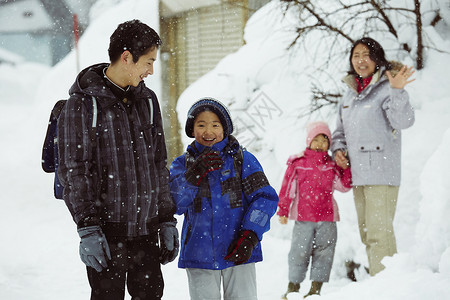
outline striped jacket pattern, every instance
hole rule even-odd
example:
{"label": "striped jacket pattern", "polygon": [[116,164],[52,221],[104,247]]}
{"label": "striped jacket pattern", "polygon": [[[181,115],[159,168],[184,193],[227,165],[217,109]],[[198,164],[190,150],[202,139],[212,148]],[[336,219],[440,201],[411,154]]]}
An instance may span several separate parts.
{"label": "striped jacket pattern", "polygon": [[[58,121],[58,141],[59,163],[58,175],[64,187],[64,199],[76,223],[91,217],[99,222],[105,234],[116,236],[141,236],[150,234],[158,229],[158,223],[173,219],[175,205],[170,196],[168,184],[169,174],[166,164],[167,156],[160,109],[156,95],[141,82],[136,88],[131,87],[132,105],[128,108],[124,106],[123,99],[118,99],[106,85],[103,73],[108,64],[98,64],[90,67],[82,71],[69,91],[70,96]],[[90,127],[86,102],[87,97],[92,97],[99,107],[97,136],[94,141],[89,134]]]}

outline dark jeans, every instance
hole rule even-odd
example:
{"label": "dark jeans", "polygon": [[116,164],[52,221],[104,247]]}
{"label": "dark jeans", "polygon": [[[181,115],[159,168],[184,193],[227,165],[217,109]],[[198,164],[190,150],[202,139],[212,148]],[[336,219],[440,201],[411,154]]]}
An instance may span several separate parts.
{"label": "dark jeans", "polygon": [[123,300],[125,296],[125,282],[127,285],[127,289],[133,300],[148,300],[161,299],[163,292],[164,284],[160,267],[159,256],[158,236],[157,233],[147,236],[130,238],[124,237],[107,237],[108,244],[110,248],[112,260],[108,262],[108,268],[99,273],[93,268],[87,267],[87,272],[89,281],[91,288],[91,300]]}

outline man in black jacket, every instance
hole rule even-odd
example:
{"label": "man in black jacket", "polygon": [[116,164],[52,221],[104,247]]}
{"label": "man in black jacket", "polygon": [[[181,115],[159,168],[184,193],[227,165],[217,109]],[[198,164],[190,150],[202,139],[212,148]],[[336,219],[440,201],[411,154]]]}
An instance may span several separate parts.
{"label": "man in black jacket", "polygon": [[[58,142],[59,162],[58,175],[64,187],[64,199],[77,225],[80,238],[80,257],[87,267],[88,278],[91,288],[91,299],[125,299],[125,282],[132,299],[158,299],[162,297],[164,284],[160,265],[174,260],[178,253],[178,233],[174,217],[175,205],[170,195],[168,183],[169,173],[166,164],[167,156],[160,109],[155,93],[144,85],[143,78],[153,74],[153,66],[161,40],[153,29],[136,19],[119,25],[110,38],[109,54],[111,63],[93,65],[80,72],[69,92],[70,96],[60,116],[58,123]],[[94,113],[87,102],[94,103],[99,109]],[[91,135],[92,127],[96,127],[96,136]]]}

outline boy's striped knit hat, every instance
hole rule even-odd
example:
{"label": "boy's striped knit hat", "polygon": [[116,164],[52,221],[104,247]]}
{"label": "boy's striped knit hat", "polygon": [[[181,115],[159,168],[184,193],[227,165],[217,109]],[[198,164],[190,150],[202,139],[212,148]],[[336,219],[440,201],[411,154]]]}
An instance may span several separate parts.
{"label": "boy's striped knit hat", "polygon": [[215,113],[218,117],[224,130],[224,137],[230,135],[233,131],[233,125],[232,121],[231,116],[227,108],[219,101],[215,99],[210,97],[206,97],[199,100],[192,105],[188,112],[185,128],[186,136],[193,138],[193,131],[194,123],[196,116],[200,113],[204,111],[210,111]]}

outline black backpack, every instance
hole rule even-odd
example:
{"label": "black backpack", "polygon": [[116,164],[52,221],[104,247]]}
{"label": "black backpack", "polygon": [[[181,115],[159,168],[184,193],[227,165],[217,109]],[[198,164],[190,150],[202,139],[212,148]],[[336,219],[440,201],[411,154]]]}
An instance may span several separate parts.
{"label": "black backpack", "polygon": [[[67,100],[58,100],[52,110],[50,116],[47,130],[42,150],[42,167],[45,172],[50,173],[55,173],[54,180],[54,195],[56,199],[63,199],[63,188],[57,174],[58,164],[58,139],[57,124],[59,116],[65,105]],[[98,126],[98,117],[100,108],[97,104],[97,100],[93,97],[92,98],[88,97],[86,103],[88,110],[88,116],[89,122],[92,126],[90,128],[90,135],[91,139],[94,143],[95,148]]]}

